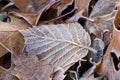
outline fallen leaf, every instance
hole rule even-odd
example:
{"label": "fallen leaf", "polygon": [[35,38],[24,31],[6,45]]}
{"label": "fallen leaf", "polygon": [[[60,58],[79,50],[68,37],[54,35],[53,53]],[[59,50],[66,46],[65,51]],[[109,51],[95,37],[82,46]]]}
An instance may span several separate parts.
{"label": "fallen leaf", "polygon": [[[11,27],[14,26],[14,25],[11,26],[8,24],[3,22],[0,22],[0,32],[7,32],[7,31],[10,32],[10,31],[17,31],[17,29],[14,28],[14,27]],[[10,27],[9,27],[10,26]]]}
{"label": "fallen leaf", "polygon": [[1,67],[0,68],[0,79],[3,80],[13,80],[14,78],[12,74],[10,74],[10,72]]}
{"label": "fallen leaf", "polygon": [[39,61],[38,57],[35,55],[30,56],[32,55],[27,56],[23,55],[22,55],[18,56],[16,56],[12,58],[13,60],[13,64],[14,64],[10,69],[11,74],[16,76],[17,77],[19,78],[17,79],[24,80],[37,80],[35,79],[44,80],[52,80],[51,74],[52,75],[54,73],[53,68],[51,65],[47,65],[45,64],[41,61]]}
{"label": "fallen leaf", "polygon": [[[26,12],[32,12],[32,7],[31,4],[29,8],[30,0],[24,0],[24,2],[22,4],[20,0],[9,0],[11,1],[19,8],[23,11]],[[31,10],[30,11],[30,9],[31,9]]]}
{"label": "fallen leaf", "polygon": [[95,38],[92,43],[94,44],[91,45],[92,47],[93,48],[98,51],[97,52],[96,54],[95,54],[91,52],[89,52],[89,53],[88,56],[89,54],[88,58],[92,58],[92,62],[99,63],[100,63],[101,60],[104,52],[103,52],[105,47],[104,44],[104,43],[101,39],[97,38]]}
{"label": "fallen leaf", "polygon": [[22,18],[28,22],[29,24],[34,25],[36,22],[36,20],[38,16],[37,14],[31,14],[19,12],[13,12],[15,11],[9,13],[19,18]]}
{"label": "fallen leaf", "polygon": [[76,22],[81,18],[83,18],[83,12],[85,16],[88,16],[88,7],[91,0],[83,0],[85,1],[81,0],[75,0],[75,7],[77,10],[75,14],[76,15],[74,15],[66,21],[67,23],[72,22]]}
{"label": "fallen leaf", "polygon": [[20,33],[15,30],[25,29],[31,27],[31,25],[30,25],[25,21],[22,19],[17,18],[11,15],[10,18],[11,16],[11,22],[10,23],[2,22],[0,24],[0,29],[3,29],[1,30],[0,31],[3,31],[1,32],[0,33],[0,57],[1,57],[13,48],[13,45],[15,48],[15,44],[17,47],[18,43],[17,45],[18,41],[20,44],[18,44],[22,46],[19,48],[22,48],[24,42],[23,37]]}
{"label": "fallen leaf", "polygon": [[10,0],[12,1],[16,4],[15,5],[19,7],[22,11],[23,12],[19,12],[11,11],[10,13],[16,16],[21,17],[24,19],[30,24],[34,26],[37,25],[42,14],[44,12],[47,10],[52,6],[58,2],[60,1],[48,0],[39,0],[31,1],[33,0],[28,1],[30,0],[24,0],[28,3],[23,4],[19,3],[22,1],[18,0]]}
{"label": "fallen leaf", "polygon": [[[112,24],[114,16],[115,16],[115,12],[114,11],[116,4],[116,0],[106,0],[102,1],[104,0],[99,0],[95,5],[93,8],[93,9],[89,17],[90,19],[92,19],[90,18],[95,19],[96,22],[95,23],[93,22],[87,21],[86,26],[86,28],[90,34],[93,34],[102,39],[102,38],[104,31],[104,30],[108,29],[106,30],[109,30],[111,33],[113,29],[113,24]],[[113,15],[112,13],[113,11]]]}
{"label": "fallen leaf", "polygon": [[18,30],[23,34],[25,41],[25,45],[23,51],[24,52],[29,55],[30,54],[34,54],[38,55],[39,59],[43,61],[47,64],[51,64],[52,65],[56,68],[59,67],[63,68],[64,71],[66,71],[69,67],[80,59],[87,55],[88,50],[94,51],[93,49],[89,47],[91,43],[90,38],[87,32],[83,29],[81,25],[77,23],[70,23],[72,24],[67,24],[49,25],[41,25],[41,26],[28,29],[22,30]]}
{"label": "fallen leaf", "polygon": [[120,72],[120,66],[119,68],[120,64],[119,66],[120,62],[120,48],[119,50],[120,46],[120,42],[118,41],[120,41],[120,37],[119,24],[120,22],[119,21],[120,17],[119,19],[120,14],[119,9],[116,15],[116,17],[114,21],[114,27],[112,35],[112,38],[109,46],[106,52],[100,65],[99,64],[99,68],[98,71],[99,69],[98,73],[99,71],[103,76],[109,80],[119,80],[120,78],[119,76]]}
{"label": "fallen leaf", "polygon": [[23,2],[22,4],[20,0],[9,0],[11,1],[19,8],[23,11],[21,12],[32,13],[37,13],[48,4],[53,1],[55,0],[24,0],[24,4]]}
{"label": "fallen leaf", "polygon": [[54,73],[53,68],[51,65],[47,65],[45,64],[41,61],[39,61],[38,57],[35,55],[29,56],[31,55],[27,56],[23,55],[18,55],[20,56],[12,56],[12,64],[10,68],[8,70],[1,67],[0,68],[0,79],[5,80],[15,80],[13,79],[18,80],[34,80],[38,79],[43,80],[52,80],[51,74],[52,75]]}

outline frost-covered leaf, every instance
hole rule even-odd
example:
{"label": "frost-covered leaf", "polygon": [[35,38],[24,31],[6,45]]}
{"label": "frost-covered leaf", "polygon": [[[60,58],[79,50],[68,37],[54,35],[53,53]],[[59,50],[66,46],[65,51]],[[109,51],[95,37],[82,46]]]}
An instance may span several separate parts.
{"label": "frost-covered leaf", "polygon": [[22,55],[14,57],[13,58],[13,62],[15,66],[11,66],[13,67],[10,69],[12,75],[14,75],[20,80],[51,80],[50,77],[53,72],[53,69],[51,65],[47,65],[45,64],[41,61],[39,61],[38,57],[35,55],[30,56],[32,55],[27,56],[23,55]]}
{"label": "frost-covered leaf", "polygon": [[117,0],[103,0],[105,1],[101,0],[98,0],[98,1],[95,6],[94,6],[89,18],[91,18],[95,19],[95,23],[89,22],[89,20],[86,24],[86,27],[89,32],[90,33],[91,33],[97,36],[97,37],[101,38],[101,36],[104,32],[105,28],[106,29],[110,30],[110,33],[113,29],[113,24],[112,26],[113,19],[111,18],[115,16],[115,12],[113,10],[115,9],[116,1]]}
{"label": "frost-covered leaf", "polygon": [[119,8],[116,16],[116,17],[114,21],[114,27],[113,25],[114,28],[112,34],[112,38],[110,42],[110,44],[107,49],[102,61],[100,65],[101,66],[97,66],[100,68],[98,69],[101,74],[109,80],[120,80],[120,75],[119,77],[120,71],[120,41],[119,43],[120,39],[120,26],[119,28],[120,20],[119,22],[120,18],[120,12]]}
{"label": "frost-covered leaf", "polygon": [[36,55],[32,55],[31,57],[31,55],[27,56],[23,55],[19,55],[17,56],[12,56],[12,63],[14,63],[10,65],[12,66],[8,69],[5,69],[1,67],[0,68],[0,80],[52,80],[51,77],[52,72],[53,74],[53,69],[51,65],[47,65],[43,63],[41,62],[43,61],[39,61],[38,57]]}
{"label": "frost-covered leaf", "polygon": [[83,29],[81,25],[77,23],[69,23],[71,24],[67,24],[49,25],[43,25],[38,27],[34,27],[29,29],[24,30],[20,30],[20,31],[23,35],[25,40],[25,43],[24,52],[30,54],[36,54],[38,55],[40,60],[42,60],[46,62],[46,64],[51,64],[55,67],[61,67],[66,70],[67,69],[74,63],[85,56],[87,55],[88,49],[93,49],[89,47],[91,43],[91,41],[89,36],[87,32]]}

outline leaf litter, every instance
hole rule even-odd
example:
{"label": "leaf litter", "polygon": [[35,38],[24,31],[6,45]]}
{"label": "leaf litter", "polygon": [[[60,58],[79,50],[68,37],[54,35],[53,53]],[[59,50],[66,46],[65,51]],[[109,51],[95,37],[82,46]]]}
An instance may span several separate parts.
{"label": "leaf litter", "polygon": [[120,64],[119,66],[120,59],[119,50],[119,29],[120,4],[120,0],[83,0],[85,1],[79,0],[25,0],[22,4],[20,0],[0,0],[0,7],[0,79],[5,80],[120,80],[119,73]]}

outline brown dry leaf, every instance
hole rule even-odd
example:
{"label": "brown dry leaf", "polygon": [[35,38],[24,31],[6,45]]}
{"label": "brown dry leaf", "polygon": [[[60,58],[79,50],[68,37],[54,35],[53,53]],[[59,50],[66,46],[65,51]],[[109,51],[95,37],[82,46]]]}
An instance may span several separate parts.
{"label": "brown dry leaf", "polygon": [[23,52],[29,55],[31,54],[35,54],[38,55],[39,59],[47,64],[48,64],[52,65],[55,69],[60,67],[61,68],[63,69],[63,73],[64,72],[71,66],[80,59],[87,55],[88,50],[94,51],[93,49],[89,47],[91,43],[90,37],[89,37],[88,33],[84,30],[80,24],[76,23],[71,23],[69,24],[48,25],[41,25],[41,26],[28,29],[22,30],[18,30],[23,34],[25,41],[25,45],[23,50],[24,50]]}
{"label": "brown dry leaf", "polygon": [[85,16],[88,16],[88,10],[89,4],[91,0],[75,0],[75,7],[77,10],[74,16],[67,20],[66,22],[75,22],[79,20],[80,18],[84,18],[83,14],[83,12]]}
{"label": "brown dry leaf", "polygon": [[9,31],[7,32],[12,31],[17,31],[17,29],[16,29],[13,27],[11,27],[15,25],[10,26],[8,23],[0,22],[0,32],[5,32]]}
{"label": "brown dry leaf", "polygon": [[0,68],[0,80],[13,80],[14,79],[14,75],[10,74],[10,72],[1,67]]}
{"label": "brown dry leaf", "polygon": [[52,6],[58,3],[60,1],[48,0],[26,0],[24,1],[29,2],[24,4],[20,3],[20,0],[10,0],[12,1],[16,4],[15,5],[19,7],[22,11],[23,12],[13,12],[15,11],[9,12],[12,14],[16,16],[21,17],[26,20],[29,24],[33,25],[37,25],[42,14],[44,12],[50,8]]}
{"label": "brown dry leaf", "polygon": [[36,22],[36,20],[38,16],[37,14],[31,14],[27,13],[17,12],[12,11],[12,12],[9,13],[17,17],[21,18],[21,17],[29,23],[29,24],[34,25]]}
{"label": "brown dry leaf", "polygon": [[40,9],[41,9],[46,6],[46,5],[52,1],[53,0],[24,0],[21,4],[21,0],[9,0],[11,1],[19,8],[24,12],[31,13],[36,13],[40,11]]}
{"label": "brown dry leaf", "polygon": [[119,10],[116,16],[114,24],[115,22],[114,27],[114,28],[111,41],[109,46],[103,58],[102,62],[99,66],[98,70],[100,70],[98,72],[102,73],[103,76],[109,80],[120,80],[120,75],[119,77],[120,71],[120,48],[119,50],[120,46],[120,30],[118,29],[120,29],[119,25],[120,23],[119,18],[120,20],[120,12]]}
{"label": "brown dry leaf", "polygon": [[[11,15],[11,22],[9,23],[1,22],[0,26],[1,24],[0,28],[4,29],[6,31],[4,32],[0,32],[0,45],[1,43],[0,48],[0,57],[7,53],[9,49],[9,52],[13,47],[14,45],[14,47],[18,45],[18,42],[20,46],[21,45],[20,49],[21,48],[23,47],[23,43],[24,43],[23,37],[19,32],[15,31],[15,32],[10,30],[14,29],[16,30],[25,29],[31,27],[27,22],[22,19],[17,18]],[[6,32],[7,29],[11,29],[8,31]]]}
{"label": "brown dry leaf", "polygon": [[91,33],[100,38],[101,38],[104,32],[105,29],[106,31],[106,29],[110,31],[110,33],[113,29],[113,23],[112,25],[113,19],[111,19],[115,16],[115,12],[113,10],[115,9],[116,1],[117,0],[106,0],[102,1],[104,0],[99,0],[94,7],[91,13],[89,18],[94,19],[93,22],[88,22],[88,20],[86,24],[86,28],[89,32],[91,35]]}
{"label": "brown dry leaf", "polygon": [[75,7],[76,7],[78,11],[77,12],[81,11],[82,10],[87,9],[91,0],[75,0]]}
{"label": "brown dry leaf", "polygon": [[47,65],[45,64],[41,61],[39,61],[38,57],[35,55],[30,56],[32,55],[27,56],[23,55],[21,55],[17,56],[19,55],[15,56],[12,56],[12,63],[11,68],[7,69],[2,69],[4,68],[0,67],[0,79],[5,80],[37,80],[35,79],[39,80],[37,79],[42,80],[52,80],[51,74],[52,75],[54,71],[53,72],[53,67],[51,65]]}
{"label": "brown dry leaf", "polygon": [[31,57],[31,55],[27,56],[23,55],[19,55],[21,56],[16,56],[12,58],[13,60],[13,65],[10,69],[11,74],[16,76],[19,80],[51,80],[52,79],[51,75],[54,73],[52,65],[47,65],[43,63],[45,62],[39,61],[39,60],[37,56],[36,55],[32,55]]}
{"label": "brown dry leaf", "polygon": [[68,6],[72,4],[74,0],[61,0],[60,3],[61,3],[60,6],[58,6],[57,10],[58,8],[58,15],[61,15],[62,11],[68,7]]}
{"label": "brown dry leaf", "polygon": [[9,0],[11,1],[15,4],[17,4],[15,5],[23,11],[26,12],[32,12],[32,7],[27,6],[30,4],[30,0],[24,0],[21,4],[21,1],[19,0]]}

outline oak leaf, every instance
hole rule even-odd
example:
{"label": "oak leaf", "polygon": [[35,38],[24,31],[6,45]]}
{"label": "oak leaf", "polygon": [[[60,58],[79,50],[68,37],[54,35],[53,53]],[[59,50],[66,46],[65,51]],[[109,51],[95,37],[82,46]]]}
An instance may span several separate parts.
{"label": "oak leaf", "polygon": [[109,46],[105,54],[101,63],[98,67],[99,67],[97,71],[103,75],[104,77],[102,78],[107,78],[109,80],[119,80],[120,78],[119,73],[120,75],[120,48],[119,50],[120,46],[120,41],[119,43],[120,39],[120,33],[119,29],[120,29],[119,25],[120,21],[119,22],[120,17],[118,16],[120,16],[120,12],[119,9],[118,9],[115,20],[114,21],[114,27],[113,25],[114,28],[112,34],[112,38]]}
{"label": "oak leaf", "polygon": [[4,22],[0,22],[0,57],[1,57],[9,51],[11,52],[11,51],[13,47],[14,45],[14,47],[17,46],[18,42],[20,43],[19,46],[20,44],[22,49],[22,47],[24,42],[23,37],[18,31],[15,30],[24,29],[31,27],[31,25],[30,25],[25,21],[22,19],[17,18],[11,15],[10,18],[11,18],[11,22],[9,23]]}

